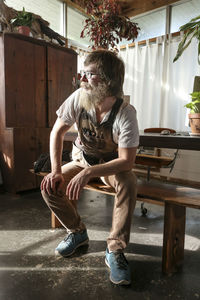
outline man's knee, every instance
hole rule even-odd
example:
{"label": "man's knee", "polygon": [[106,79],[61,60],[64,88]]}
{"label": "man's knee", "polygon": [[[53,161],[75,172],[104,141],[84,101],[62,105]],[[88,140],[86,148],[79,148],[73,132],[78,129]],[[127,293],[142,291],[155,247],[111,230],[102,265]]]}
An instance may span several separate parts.
{"label": "man's knee", "polygon": [[47,204],[57,203],[61,201],[62,201],[63,195],[64,195],[63,191],[58,191],[60,192],[53,193],[49,195],[48,193],[43,190],[42,189],[41,194],[44,200]]}

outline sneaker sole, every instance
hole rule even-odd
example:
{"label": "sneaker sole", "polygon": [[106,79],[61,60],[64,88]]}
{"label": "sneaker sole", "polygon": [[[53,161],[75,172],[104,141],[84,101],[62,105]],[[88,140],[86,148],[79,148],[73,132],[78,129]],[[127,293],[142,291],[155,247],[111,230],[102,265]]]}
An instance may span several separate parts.
{"label": "sneaker sole", "polygon": [[[132,283],[130,281],[124,280],[118,281],[114,281],[111,276],[111,275],[110,273],[110,277],[109,277],[111,282],[117,285],[129,285]],[[105,259],[105,263],[110,270],[110,266],[106,258]]]}
{"label": "sneaker sole", "polygon": [[57,256],[68,257],[72,255],[76,250],[76,249],[89,243],[89,239],[86,240],[76,246],[76,248],[74,248],[72,252],[66,255],[62,255],[58,250],[55,250],[55,255]]}

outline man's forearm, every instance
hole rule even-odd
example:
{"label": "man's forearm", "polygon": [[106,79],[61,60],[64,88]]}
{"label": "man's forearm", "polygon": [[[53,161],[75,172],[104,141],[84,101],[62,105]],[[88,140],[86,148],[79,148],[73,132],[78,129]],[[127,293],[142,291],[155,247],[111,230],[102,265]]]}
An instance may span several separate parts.
{"label": "man's forearm", "polygon": [[54,173],[61,173],[61,162],[63,146],[63,135],[59,135],[52,131],[50,137],[50,149],[51,167],[51,171]]}
{"label": "man's forearm", "polygon": [[64,134],[69,130],[70,126],[67,126],[62,120],[58,118],[55,123],[50,135],[50,148],[51,168],[51,172],[56,173],[61,173],[61,164],[62,156],[63,144]]}
{"label": "man's forearm", "polygon": [[107,176],[119,173],[119,172],[128,171],[132,169],[133,166],[134,165],[122,158],[118,158],[109,162],[102,164],[89,167],[85,169],[85,174],[89,176],[91,178],[96,177]]}

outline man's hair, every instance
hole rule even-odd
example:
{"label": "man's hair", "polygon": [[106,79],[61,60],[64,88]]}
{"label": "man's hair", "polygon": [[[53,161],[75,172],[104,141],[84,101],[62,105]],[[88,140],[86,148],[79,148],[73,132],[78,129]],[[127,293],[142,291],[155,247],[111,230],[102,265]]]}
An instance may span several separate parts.
{"label": "man's hair", "polygon": [[102,80],[107,83],[109,96],[116,96],[121,97],[123,94],[123,86],[125,69],[123,61],[113,52],[106,50],[101,49],[103,50],[96,50],[92,52],[87,56],[85,62],[84,60],[84,65],[87,66],[91,64],[96,64],[97,69],[100,75]]}

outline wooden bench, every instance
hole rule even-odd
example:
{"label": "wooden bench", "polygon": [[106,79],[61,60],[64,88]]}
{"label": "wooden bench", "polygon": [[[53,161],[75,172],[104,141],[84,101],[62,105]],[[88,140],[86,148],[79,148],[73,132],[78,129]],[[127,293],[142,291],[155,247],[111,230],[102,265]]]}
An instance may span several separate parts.
{"label": "wooden bench", "polygon": [[[166,274],[170,274],[178,271],[178,269],[182,266],[184,259],[184,246],[185,234],[186,212],[186,207],[200,209],[200,189],[193,188],[167,183],[160,181],[154,181],[152,180],[149,182],[144,179],[138,179],[137,194],[137,200],[154,204],[164,205],[164,223],[163,238],[162,261],[162,271]],[[103,184],[94,182],[87,185],[85,189],[115,196],[114,189]],[[59,222],[56,218],[54,214],[52,214],[52,227],[55,228],[60,226]],[[44,176],[45,172],[38,175]]]}

